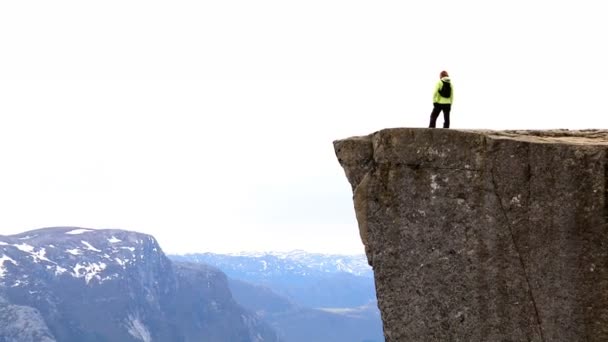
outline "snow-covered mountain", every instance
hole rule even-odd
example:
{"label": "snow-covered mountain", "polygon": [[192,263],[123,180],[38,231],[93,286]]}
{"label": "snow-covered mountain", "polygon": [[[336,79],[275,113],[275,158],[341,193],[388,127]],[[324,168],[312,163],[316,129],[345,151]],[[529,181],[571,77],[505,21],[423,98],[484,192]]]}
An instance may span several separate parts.
{"label": "snow-covered mountain", "polygon": [[373,272],[364,254],[356,255],[345,255],[310,253],[299,250],[288,252],[245,252],[228,254],[202,253],[171,255],[170,257],[177,260],[187,260],[193,262],[201,262],[213,265],[231,274],[265,276],[308,276],[344,273],[362,277],[373,278]]}
{"label": "snow-covered mountain", "polygon": [[[315,272],[333,273],[342,272],[365,277],[373,277],[373,272],[371,268],[368,264],[365,254],[349,255],[310,253],[300,250],[286,252],[245,252],[226,254],[231,257],[242,257],[253,258],[259,262],[260,266],[260,271],[277,272],[287,271],[291,273],[296,272],[306,273]],[[244,268],[249,268],[253,265],[243,265]],[[196,254],[189,254],[196,257]],[[289,270],[288,267],[295,267]],[[214,255],[220,256],[218,253]]]}
{"label": "snow-covered mountain", "polygon": [[[145,263],[152,263],[162,268],[167,262],[152,236],[122,231],[106,230],[94,230],[68,227],[37,230],[11,236],[0,236],[0,285],[11,288],[24,287],[35,289],[47,286],[49,280],[69,279],[81,282],[85,285],[100,285],[113,279],[118,279],[124,271],[142,263],[147,256]],[[48,278],[51,274],[54,278]]]}
{"label": "snow-covered mountain", "polygon": [[168,259],[152,236],[121,230],[96,230],[68,227],[40,229],[10,236],[0,236],[0,340],[17,342],[36,341],[86,342],[91,341],[236,341],[278,341],[276,334],[256,316],[248,313],[233,300],[225,275],[216,268],[200,264],[174,263]]}

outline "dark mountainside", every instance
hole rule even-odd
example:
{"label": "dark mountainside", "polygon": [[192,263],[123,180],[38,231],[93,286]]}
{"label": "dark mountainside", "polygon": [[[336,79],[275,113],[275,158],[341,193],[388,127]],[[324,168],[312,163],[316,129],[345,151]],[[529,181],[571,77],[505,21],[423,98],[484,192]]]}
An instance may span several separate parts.
{"label": "dark mountainside", "polygon": [[[220,268],[229,275],[229,285],[234,297],[237,302],[269,323],[285,342],[384,342],[380,317],[376,302],[371,270],[364,257],[356,256],[342,256],[301,253],[294,255],[273,255],[239,256],[205,253],[181,256],[171,255],[171,259],[208,263]],[[288,294],[301,292],[299,296],[292,297]]]}
{"label": "dark mountainside", "polygon": [[42,229],[11,236],[0,236],[0,341],[8,342],[45,341],[77,342],[108,341],[165,341],[169,342],[212,341],[279,341],[274,331],[254,315],[250,314],[233,300],[226,277],[221,271],[209,266],[197,264],[173,263],[166,257],[152,236],[120,230],[93,230],[67,227]]}
{"label": "dark mountainside", "polygon": [[373,266],[379,306],[382,314],[386,341],[532,341],[547,342],[608,341],[608,131],[469,131],[403,128],[383,130],[365,137],[355,137],[334,142],[336,154],[352,187],[356,215],[369,262]]}

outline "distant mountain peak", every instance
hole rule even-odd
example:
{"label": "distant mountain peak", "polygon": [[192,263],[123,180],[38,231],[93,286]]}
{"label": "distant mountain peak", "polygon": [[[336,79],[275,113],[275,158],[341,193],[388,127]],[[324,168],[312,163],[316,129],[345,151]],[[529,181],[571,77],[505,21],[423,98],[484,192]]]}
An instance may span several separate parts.
{"label": "distant mountain peak", "polygon": [[253,274],[280,275],[284,274],[301,275],[309,275],[317,273],[347,273],[359,276],[372,277],[373,273],[364,254],[352,255],[312,253],[301,250],[294,250],[286,252],[277,252],[273,251],[263,252],[245,252],[226,254],[207,253],[176,255],[171,257],[177,260],[187,260],[208,263],[219,267],[230,275],[241,274]]}
{"label": "distant mountain peak", "polygon": [[[363,253],[346,254],[342,253],[330,253],[310,252],[299,249],[294,250],[286,251],[245,251],[229,253],[211,253],[213,254],[217,254],[233,256],[260,257],[269,256],[273,256],[284,259],[287,258],[294,258],[310,256],[333,257],[345,256],[346,257],[357,257],[365,254]],[[184,255],[194,254],[198,254],[196,253],[188,253]]]}
{"label": "distant mountain peak", "polygon": [[34,270],[56,277],[70,276],[76,279],[82,279],[87,285],[91,284],[100,283],[119,277],[117,270],[124,269],[141,263],[144,259],[144,255],[159,257],[162,251],[156,240],[150,235],[125,230],[109,229],[94,229],[75,227],[52,227],[34,230],[18,234],[0,236],[0,285],[11,286],[20,286],[31,285],[29,280],[23,279],[25,275],[30,273]]}

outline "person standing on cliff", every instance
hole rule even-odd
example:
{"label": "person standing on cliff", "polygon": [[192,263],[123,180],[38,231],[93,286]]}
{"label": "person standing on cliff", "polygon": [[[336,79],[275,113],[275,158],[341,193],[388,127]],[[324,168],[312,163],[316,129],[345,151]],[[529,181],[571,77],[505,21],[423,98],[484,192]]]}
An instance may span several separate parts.
{"label": "person standing on cliff", "polygon": [[447,71],[441,71],[440,76],[440,80],[437,82],[433,96],[433,109],[430,118],[429,128],[435,128],[437,119],[440,113],[443,111],[444,121],[443,128],[449,128],[450,124],[450,117],[451,105],[453,101],[453,89],[450,78]]}

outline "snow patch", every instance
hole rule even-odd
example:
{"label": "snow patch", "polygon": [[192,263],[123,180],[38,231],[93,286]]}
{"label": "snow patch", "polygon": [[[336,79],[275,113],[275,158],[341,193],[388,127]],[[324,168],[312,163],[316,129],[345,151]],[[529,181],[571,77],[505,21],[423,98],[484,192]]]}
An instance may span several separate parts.
{"label": "snow patch", "polygon": [[19,238],[17,239],[21,240],[25,240],[33,238],[37,236],[38,235],[31,235],[33,236],[28,235],[27,236]]}
{"label": "snow patch", "polygon": [[57,265],[55,271],[55,275],[57,276],[62,274],[68,271],[64,268]]}
{"label": "snow patch", "polygon": [[127,328],[129,333],[135,338],[140,340],[144,342],[150,342],[152,341],[150,333],[145,325],[143,324],[138,316],[129,315],[127,322]]}
{"label": "snow patch", "polygon": [[35,262],[38,263],[40,260],[49,262],[54,263],[56,263],[55,262],[45,257],[46,253],[46,252],[45,248],[41,248],[38,252],[34,252],[30,253]]}
{"label": "snow patch", "polygon": [[70,249],[66,250],[67,253],[77,256],[81,254],[80,250],[76,248],[72,249]]}
{"label": "snow patch", "polygon": [[115,260],[118,264],[124,268],[125,268],[125,266],[127,262],[128,261],[123,260],[119,258],[115,258]]}
{"label": "snow patch", "polygon": [[337,260],[336,261],[336,267],[338,271],[349,273],[355,273],[353,269],[342,260],[344,259],[339,259]]}
{"label": "snow patch", "polygon": [[18,249],[24,252],[30,253],[34,251],[34,247],[30,245],[24,243],[22,244],[12,245],[14,246]]}
{"label": "snow patch", "polygon": [[[263,257],[269,254],[270,253],[264,252],[251,252],[241,251],[243,252],[231,253],[230,253],[225,254],[229,256],[246,257]],[[277,252],[277,255],[274,255],[278,257],[279,257]]]}
{"label": "snow patch", "polygon": [[119,239],[114,236],[110,237],[112,238],[107,239],[108,242],[114,244],[112,243],[117,243],[123,241]]}
{"label": "snow patch", "polygon": [[108,266],[104,263],[86,263],[86,262],[82,264],[78,263],[73,267],[73,271],[71,275],[76,278],[84,278],[87,285],[94,278],[98,279],[101,283],[101,277],[98,275]]}
{"label": "snow patch", "polygon": [[14,284],[10,286],[13,287],[17,287],[23,285],[28,285],[28,282],[26,281],[16,280]]}
{"label": "snow patch", "polygon": [[2,279],[6,274],[6,269],[4,266],[5,262],[8,261],[12,262],[15,267],[17,264],[18,263],[8,256],[3,254],[1,258],[0,256],[0,279]]}
{"label": "snow patch", "polygon": [[131,251],[132,252],[136,251],[135,250],[135,248],[133,247],[119,247],[122,249],[126,249]]}
{"label": "snow patch", "polygon": [[8,243],[1,241],[0,240],[0,245],[10,245]]}
{"label": "snow patch", "polygon": [[45,248],[40,248],[40,250],[36,252],[34,247],[30,245],[23,243],[24,244],[20,244],[12,245],[23,252],[25,252],[29,254],[33,259],[33,261],[37,263],[41,261],[45,261],[53,263],[56,263],[46,258],[46,252]]}
{"label": "snow patch", "polygon": [[100,252],[102,251],[94,247],[89,243],[87,241],[81,240],[81,243],[85,245],[87,250],[91,250],[96,252]]}
{"label": "snow patch", "polygon": [[118,278],[120,276],[117,274],[112,274],[114,275],[103,277],[105,278],[101,278],[100,281],[102,284],[105,281],[110,280],[114,278]]}
{"label": "snow patch", "polygon": [[93,230],[87,229],[75,229],[70,231],[69,231],[64,234],[74,235],[77,235],[92,231]]}

